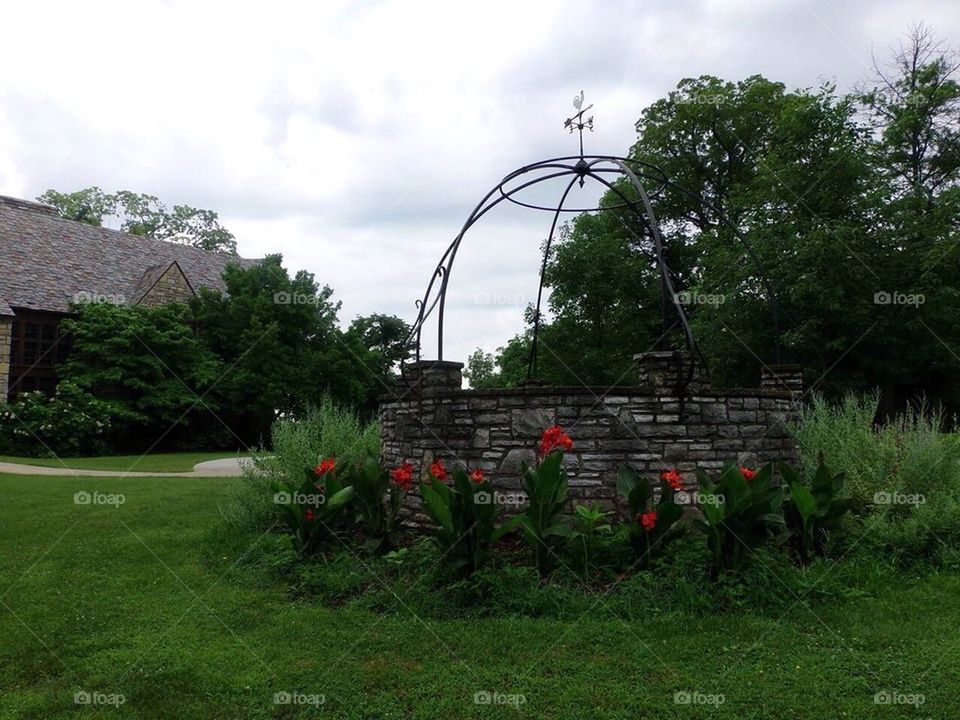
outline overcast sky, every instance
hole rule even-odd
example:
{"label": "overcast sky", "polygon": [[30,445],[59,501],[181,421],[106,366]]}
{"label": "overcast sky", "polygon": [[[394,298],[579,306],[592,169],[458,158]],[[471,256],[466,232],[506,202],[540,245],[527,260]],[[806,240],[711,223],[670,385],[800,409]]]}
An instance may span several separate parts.
{"label": "overcast sky", "polygon": [[[0,194],[32,198],[48,188],[69,191],[92,185],[154,194],[167,203],[215,209],[247,258],[280,251],[290,271],[306,268],[335,290],[344,324],[357,315],[384,311],[410,320],[435,263],[477,201],[507,172],[537,159],[576,152],[576,140],[562,129],[574,95],[582,89],[595,107],[596,131],[586,138],[586,152],[624,154],[634,140],[634,123],[645,105],[664,95],[682,78],[711,73],[732,81],[758,73],[796,88],[830,80],[846,90],[868,74],[871,50],[884,55],[913,22],[924,20],[955,47],[960,45],[960,5],[954,1],[788,0],[505,2],[285,2],[253,3],[115,1],[5,3],[0,16]],[[462,360],[477,345],[491,351],[520,329],[523,307],[536,293],[539,244],[548,229],[545,213],[498,210],[467,238],[451,279],[445,357]]]}

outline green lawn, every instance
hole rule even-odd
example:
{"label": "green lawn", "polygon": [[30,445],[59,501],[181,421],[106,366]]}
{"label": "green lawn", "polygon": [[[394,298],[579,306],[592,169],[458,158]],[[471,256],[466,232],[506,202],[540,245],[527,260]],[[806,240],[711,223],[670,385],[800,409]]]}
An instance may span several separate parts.
{"label": "green lawn", "polygon": [[[623,621],[601,606],[579,622],[539,619],[422,620],[405,611],[401,593],[394,612],[381,615],[353,607],[329,608],[291,600],[282,589],[237,568],[237,555],[204,560],[204,537],[217,522],[236,479],[51,478],[0,476],[0,639],[0,718],[292,718],[296,717],[453,719],[460,718],[811,718],[955,718],[960,679],[960,576],[941,576],[888,588],[882,596],[809,609],[800,603],[784,617],[737,614],[700,618],[653,607],[647,620]],[[124,695],[123,707],[82,708],[73,703],[76,692]],[[875,705],[874,694],[885,690],[925,695],[922,707]],[[474,704],[475,694],[488,690],[526,699],[522,707]],[[77,491],[124,495],[121,505],[74,505]],[[677,691],[725,696],[720,706],[676,704]],[[288,692],[325,698],[324,706],[274,704],[274,694]]]}
{"label": "green lawn", "polygon": [[0,462],[5,462],[47,467],[93,470],[148,472],[190,472],[195,464],[205,461],[238,456],[249,456],[247,452],[195,452],[191,453],[166,453],[150,454],[145,456],[135,455],[74,458],[30,458],[11,456],[0,456]]}

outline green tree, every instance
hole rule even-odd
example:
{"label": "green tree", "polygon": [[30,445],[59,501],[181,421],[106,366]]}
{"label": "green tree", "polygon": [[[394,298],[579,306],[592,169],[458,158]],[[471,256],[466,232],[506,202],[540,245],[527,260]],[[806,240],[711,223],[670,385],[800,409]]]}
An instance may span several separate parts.
{"label": "green tree", "polygon": [[926,26],[920,24],[913,27],[885,64],[874,59],[874,76],[870,85],[863,91],[862,100],[871,113],[872,126],[878,131],[877,154],[878,165],[895,183],[898,196],[920,195],[928,208],[943,193],[956,188],[960,165],[960,87],[955,78],[960,62],[955,52]]}
{"label": "green tree", "polygon": [[960,407],[960,389],[956,380],[956,358],[952,350],[960,340],[956,271],[960,205],[960,86],[955,79],[960,62],[952,49],[924,25],[914,26],[886,63],[874,62],[875,74],[861,98],[869,114],[869,125],[873,139],[872,151],[876,169],[887,185],[877,224],[883,229],[884,266],[877,279],[878,291],[924,298],[922,307],[884,308],[884,325],[874,344],[876,361],[884,366],[878,381],[887,413],[907,399],[923,393],[946,401],[954,408]]}
{"label": "green tree", "polygon": [[215,392],[224,408],[223,421],[249,445],[267,437],[270,425],[277,414],[297,411],[309,398],[318,401],[324,389],[330,389],[334,398],[354,400],[343,386],[355,373],[338,376],[350,364],[340,351],[336,315],[340,305],[331,301],[332,289],[319,287],[312,274],[300,270],[292,279],[282,265],[280,255],[272,255],[253,267],[229,266],[224,274],[225,292],[203,289],[192,303],[193,316],[203,341],[228,369],[217,383]]}
{"label": "green tree", "polygon": [[373,314],[354,318],[346,332],[346,338],[356,344],[371,356],[372,361],[382,375],[397,368],[399,363],[409,358],[410,352],[405,343],[410,333],[410,326],[402,319],[392,315]]}
{"label": "green tree", "polygon": [[[854,104],[836,96],[833,87],[787,92],[783,85],[755,76],[734,84],[709,76],[681,81],[675,91],[645,109],[637,125],[639,137],[630,155],[658,166],[688,193],[666,190],[657,199],[657,213],[668,249],[668,261],[679,287],[699,297],[716,297],[717,303],[687,303],[687,313],[717,383],[755,382],[761,362],[773,362],[776,345],[764,277],[748,252],[749,246],[764,266],[780,306],[785,360],[790,358],[824,368],[861,333],[873,299],[861,272],[850,275],[853,258],[869,254],[877,239],[869,231],[875,182],[868,159],[866,132],[856,124]],[[665,343],[678,346],[684,341],[677,330],[662,339],[660,281],[650,234],[632,212],[614,207],[623,201],[610,191],[601,202],[604,212],[579,216],[559,238],[546,270],[552,320],[539,334],[540,376],[550,381],[599,384],[633,383],[630,356]],[[621,181],[617,190],[632,200],[634,189]],[[812,180],[810,167],[820,169]]]}
{"label": "green tree", "polygon": [[[956,89],[950,51],[921,33],[893,63],[900,70],[883,81],[900,93],[839,95],[831,85],[792,91],[757,75],[735,83],[708,76],[680,81],[676,90],[642,111],[632,157],[658,166],[686,192],[667,189],[657,195],[656,208],[676,283],[694,300],[685,306],[696,338],[707,357],[715,385],[755,383],[761,365],[778,359],[769,295],[775,296],[779,310],[780,361],[802,363],[812,381],[827,393],[879,385],[892,405],[925,393],[960,408],[960,383],[956,382],[951,348],[960,342],[960,316],[954,267],[958,216]],[[603,384],[632,382],[628,356],[654,347],[661,333],[659,280],[649,233],[631,212],[613,207],[621,201],[612,191],[603,198],[604,212],[578,216],[558,239],[547,267],[550,320],[540,331],[538,372],[545,381]],[[529,329],[509,342],[495,358],[506,383],[523,365],[531,342]],[[884,296],[926,297],[925,304],[884,304]],[[863,97],[877,106],[871,122],[865,122]],[[634,189],[622,181],[617,190],[631,198]],[[667,342],[680,347],[683,339],[674,331]]]}
{"label": "green tree", "polygon": [[117,219],[121,231],[136,235],[185,244],[207,250],[237,255],[236,242],[233,235],[220,224],[218,214],[214,211],[199,209],[184,205],[176,205],[170,210],[155,196],[122,190],[115,193],[106,193],[96,186],[70,193],[63,193],[50,189],[36,199],[54,207],[62,217],[101,227],[107,218]]}
{"label": "green tree", "polygon": [[202,290],[192,304],[194,321],[205,344],[220,359],[225,369],[213,392],[222,408],[220,418],[248,445],[268,439],[271,422],[279,415],[300,414],[326,396],[370,414],[376,411],[377,398],[390,386],[392,369],[401,357],[402,339],[409,333],[403,321],[386,315],[358,318],[345,333],[339,328],[336,317],[341,304],[332,300],[333,290],[319,285],[312,274],[301,270],[291,277],[277,254],[252,267],[230,266],[224,276],[226,292]]}
{"label": "green tree", "polygon": [[209,411],[217,412],[217,401],[207,393],[222,371],[220,362],[195,336],[189,323],[189,313],[184,305],[171,305],[154,308],[121,306],[103,303],[75,306],[76,315],[64,321],[63,326],[70,338],[71,348],[68,358],[58,369],[60,379],[87,392],[106,405],[111,418],[110,444],[117,451],[145,452],[152,447],[169,448],[211,419]]}
{"label": "green tree", "polygon": [[410,332],[410,325],[396,316],[380,314],[356,317],[342,336],[341,348],[353,358],[358,389],[364,395],[355,399],[359,410],[366,416],[373,416],[377,410],[379,397],[392,391],[400,363],[408,359],[411,353],[406,343]]}
{"label": "green tree", "polygon": [[477,389],[497,387],[501,385],[500,376],[498,372],[495,358],[492,353],[486,353],[478,347],[467,359],[463,373],[471,388]]}
{"label": "green tree", "polygon": [[70,193],[63,193],[50,189],[36,198],[40,202],[53,206],[63,218],[77,221],[96,226],[102,226],[104,218],[113,214],[116,208],[116,197],[103,191],[100,187],[93,186],[82,190]]}

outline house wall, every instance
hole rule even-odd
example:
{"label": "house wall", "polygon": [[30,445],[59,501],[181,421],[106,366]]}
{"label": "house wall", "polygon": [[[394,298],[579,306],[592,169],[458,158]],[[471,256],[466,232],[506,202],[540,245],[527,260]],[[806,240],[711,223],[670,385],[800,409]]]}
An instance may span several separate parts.
{"label": "house wall", "polygon": [[179,266],[174,262],[161,276],[154,285],[144,296],[138,304],[150,307],[156,307],[171,303],[186,303],[194,296],[194,292]]}
{"label": "house wall", "polygon": [[0,402],[6,402],[9,388],[12,331],[13,317],[4,316],[0,318]]}
{"label": "house wall", "polygon": [[[543,429],[559,423],[576,444],[565,460],[572,501],[598,503],[609,509],[624,510],[616,492],[617,470],[623,462],[654,479],[663,470],[676,467],[683,474],[686,490],[696,490],[695,468],[716,469],[731,459],[752,466],[772,460],[798,460],[798,449],[787,428],[801,385],[799,369],[781,367],[776,375],[765,377],[761,388],[715,389],[696,376],[681,399],[677,394],[676,353],[648,353],[638,357],[641,384],[633,387],[603,388],[571,387],[534,387],[494,390],[460,390],[460,363],[420,363],[400,397],[383,398],[380,409],[382,460],[392,467],[409,460],[421,472],[436,458],[443,458],[447,464],[483,469],[495,488],[509,496],[520,489],[520,464],[534,465],[537,444]],[[420,498],[415,492],[409,500],[414,511],[420,508]]]}

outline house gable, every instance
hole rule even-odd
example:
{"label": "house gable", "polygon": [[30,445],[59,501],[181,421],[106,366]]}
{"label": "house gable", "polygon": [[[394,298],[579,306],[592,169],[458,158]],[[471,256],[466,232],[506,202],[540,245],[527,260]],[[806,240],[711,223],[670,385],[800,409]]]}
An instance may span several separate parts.
{"label": "house gable", "polygon": [[[150,307],[155,307],[171,303],[186,303],[196,294],[188,279],[177,261],[173,261],[159,275],[135,302],[135,304]],[[152,274],[149,269],[145,276]]]}

